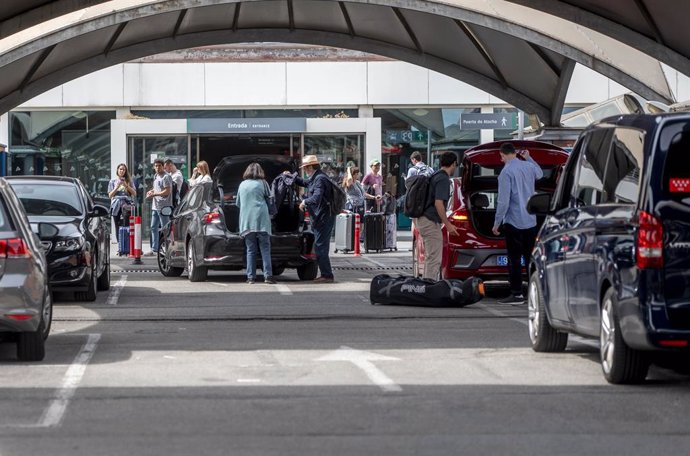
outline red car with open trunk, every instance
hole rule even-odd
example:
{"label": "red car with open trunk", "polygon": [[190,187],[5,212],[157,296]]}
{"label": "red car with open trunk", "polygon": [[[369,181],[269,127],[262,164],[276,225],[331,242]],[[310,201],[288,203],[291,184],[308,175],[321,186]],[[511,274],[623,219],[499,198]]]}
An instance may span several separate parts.
{"label": "red car with open trunk", "polygon": [[[535,184],[536,192],[555,192],[557,179],[565,164],[568,154],[565,150],[551,144],[535,141],[519,141],[515,140],[494,142],[481,145],[466,151],[459,168],[460,177],[451,178],[451,197],[448,203],[447,214],[450,221],[457,227],[458,236],[449,236],[444,228],[444,244],[441,271],[442,277],[464,279],[471,276],[476,276],[488,280],[507,281],[508,276],[506,247],[504,238],[495,236],[492,231],[495,216],[498,191],[498,176],[503,167],[499,152],[501,144],[512,141],[517,151],[527,150],[544,172],[544,177]],[[419,232],[413,228],[413,275],[419,276],[423,275],[424,261],[424,251]],[[537,220],[539,225],[543,222],[543,217]]]}

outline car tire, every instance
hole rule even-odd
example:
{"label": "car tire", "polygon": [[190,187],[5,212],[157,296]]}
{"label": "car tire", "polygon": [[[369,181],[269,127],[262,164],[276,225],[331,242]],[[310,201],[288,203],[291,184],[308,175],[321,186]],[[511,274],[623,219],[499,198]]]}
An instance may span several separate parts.
{"label": "car tire", "polygon": [[170,265],[169,253],[168,244],[167,240],[161,243],[157,255],[157,260],[159,271],[166,277],[178,277],[182,275],[184,268],[174,267]]}
{"label": "car tire", "polygon": [[528,289],[528,321],[529,333],[532,349],[536,352],[561,352],[565,350],[568,340],[568,334],[554,329],[549,322],[545,309],[545,304],[537,271],[533,272],[530,278]]}
{"label": "car tire", "polygon": [[30,332],[23,332],[19,333],[17,341],[17,358],[21,361],[40,361],[44,359],[45,355],[45,342],[48,336],[52,322],[52,295],[49,289],[46,287],[42,312],[41,317],[41,321],[37,330]]}
{"label": "car tire", "polygon": [[318,264],[315,262],[310,262],[297,268],[297,272],[299,279],[305,281],[309,280],[313,280],[317,277],[318,269]]}
{"label": "car tire", "polygon": [[96,269],[96,262],[97,258],[94,258],[94,261],[92,269],[91,274],[89,285],[87,291],[83,291],[75,292],[75,299],[78,301],[85,301],[92,302],[96,300],[97,296],[97,285],[98,279]]}
{"label": "car tire", "polygon": [[617,302],[616,292],[613,288],[609,288],[604,295],[601,307],[600,332],[600,355],[602,370],[607,381],[613,384],[627,384],[643,382],[647,375],[650,363],[649,359],[645,353],[628,347],[623,339],[618,318],[616,314]]}
{"label": "car tire", "polygon": [[187,263],[188,275],[189,281],[194,282],[201,282],[207,280],[208,271],[206,267],[196,265],[194,243],[190,240],[187,246]]}
{"label": "car tire", "polygon": [[97,283],[97,291],[108,291],[110,288],[110,263],[109,258],[104,266],[104,270],[98,278]]}

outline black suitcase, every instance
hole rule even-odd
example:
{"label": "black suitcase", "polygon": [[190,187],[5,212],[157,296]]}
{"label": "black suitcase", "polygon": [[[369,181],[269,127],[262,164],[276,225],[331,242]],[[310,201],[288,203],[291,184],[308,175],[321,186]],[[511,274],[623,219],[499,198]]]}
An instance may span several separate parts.
{"label": "black suitcase", "polygon": [[130,247],[129,243],[130,239],[129,227],[125,226],[121,226],[118,230],[118,256],[128,255],[130,251]]}
{"label": "black suitcase", "polygon": [[374,276],[370,286],[370,300],[372,304],[432,307],[463,307],[480,301],[484,295],[484,287],[481,279],[471,277],[465,280],[450,279],[437,281],[417,278],[402,275],[395,277],[385,274]]}
{"label": "black suitcase", "polygon": [[386,232],[386,221],[384,213],[365,213],[364,218],[364,248],[365,252],[374,251],[380,252],[385,248]]}

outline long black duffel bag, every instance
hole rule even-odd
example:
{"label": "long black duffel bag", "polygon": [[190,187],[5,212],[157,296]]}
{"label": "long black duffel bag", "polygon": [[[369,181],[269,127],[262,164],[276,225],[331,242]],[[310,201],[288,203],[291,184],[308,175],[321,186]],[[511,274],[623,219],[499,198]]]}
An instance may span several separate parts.
{"label": "long black duffel bag", "polygon": [[430,307],[463,307],[480,301],[484,295],[484,286],[481,280],[474,277],[463,280],[452,279],[436,281],[429,279],[424,279],[401,275],[396,277],[384,274],[373,277],[370,287],[370,300],[372,304],[417,306]]}

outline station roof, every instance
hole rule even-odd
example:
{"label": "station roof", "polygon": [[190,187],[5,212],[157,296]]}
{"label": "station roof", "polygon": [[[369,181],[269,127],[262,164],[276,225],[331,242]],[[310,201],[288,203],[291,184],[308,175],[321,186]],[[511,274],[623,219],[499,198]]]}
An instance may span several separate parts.
{"label": "station roof", "polygon": [[456,0],[435,1],[409,0],[174,0],[6,0],[0,4],[0,112],[4,112],[53,87],[99,69],[130,60],[172,50],[216,44],[256,42],[280,42],[324,45],[373,53],[413,63],[469,83],[529,113],[537,114],[546,125],[557,125],[575,64],[580,63],[605,75],[646,98],[670,103],[674,101],[659,60],[690,75],[690,32],[679,22],[690,15],[690,2],[655,2],[640,0],[609,0],[602,2],[583,0]]}

